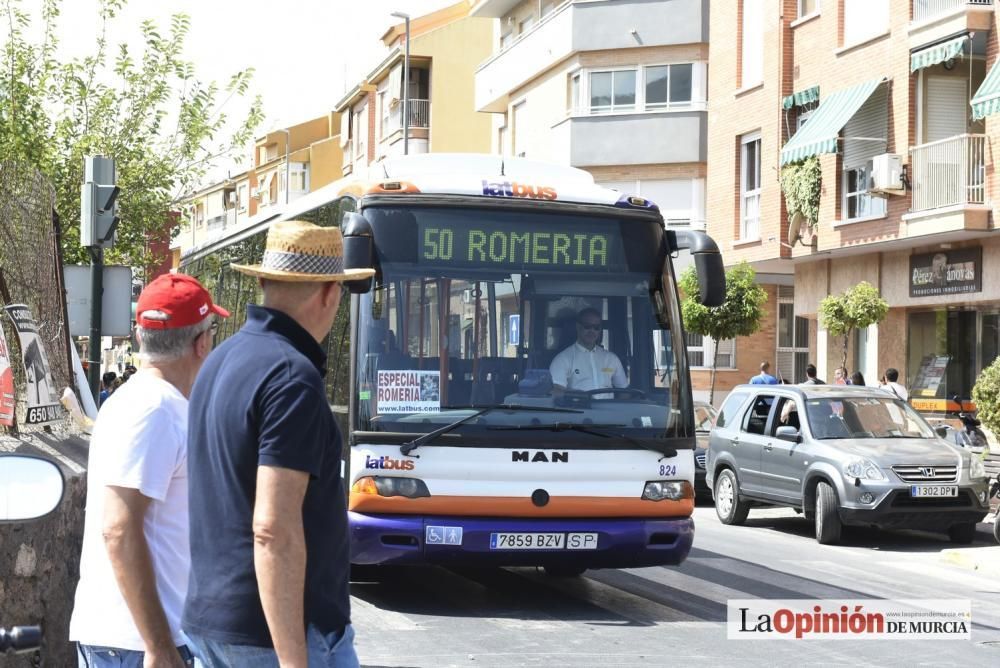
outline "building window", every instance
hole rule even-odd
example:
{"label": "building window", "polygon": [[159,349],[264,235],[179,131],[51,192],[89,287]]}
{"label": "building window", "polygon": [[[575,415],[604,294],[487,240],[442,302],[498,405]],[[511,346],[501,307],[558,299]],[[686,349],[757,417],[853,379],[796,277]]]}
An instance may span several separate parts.
{"label": "building window", "polygon": [[636,95],[636,69],[631,69],[594,72],[590,73],[590,112],[595,113],[621,111],[631,111],[635,109]]}
{"label": "building window", "polygon": [[741,62],[741,79],[740,86],[744,88],[758,84],[763,81],[763,66],[764,44],[763,33],[764,29],[763,14],[763,0],[742,0]]}
{"label": "building window", "polygon": [[809,322],[807,318],[796,316],[794,312],[794,288],[790,286],[778,286],[778,298],[777,323],[776,370],[781,378],[791,383],[799,383],[806,381],[805,368],[809,362]]}
{"label": "building window", "polygon": [[497,140],[498,152],[501,155],[507,155],[506,145],[507,135],[507,126],[501,126],[498,130]]}
{"label": "building window", "polygon": [[526,153],[524,140],[526,115],[525,117],[526,106],[526,102],[521,102],[512,106],[512,126],[511,133],[512,151],[515,157],[525,157]]}
{"label": "building window", "polygon": [[644,67],[645,89],[645,110],[663,109],[676,105],[688,105],[692,100],[692,79],[693,65],[689,63],[681,64]]}
{"label": "building window", "polygon": [[388,135],[390,126],[390,108],[388,90],[383,90],[378,93],[378,100],[380,115],[379,136],[383,141]]}
{"label": "building window", "polygon": [[812,108],[808,110],[804,110],[800,112],[797,118],[796,125],[796,131],[800,130],[807,122],[810,117],[814,111]]}
{"label": "building window", "polygon": [[527,17],[519,23],[519,35],[522,35],[532,28],[535,23],[535,17],[532,15]]}
{"label": "building window", "polygon": [[367,105],[363,105],[359,110],[355,112],[355,119],[354,123],[355,133],[354,141],[356,158],[361,159],[366,157],[366,143],[368,131]]}
{"label": "building window", "polygon": [[199,229],[203,227],[205,219],[204,209],[200,206],[195,208],[195,227]]}
{"label": "building window", "polygon": [[291,190],[301,192],[307,190],[307,171],[303,168],[298,169],[293,169],[290,174]]}
{"label": "building window", "polygon": [[813,15],[819,12],[820,8],[820,0],[798,0],[798,17],[801,18]]}
{"label": "building window", "polygon": [[267,146],[258,146],[258,165],[266,163],[268,159],[267,156]]}
{"label": "building window", "polygon": [[872,167],[872,161],[870,160],[862,165],[844,170],[844,219],[849,220],[884,215],[886,211],[886,200],[881,197],[876,197],[870,194]]}
{"label": "building window", "polygon": [[246,210],[248,202],[248,184],[241,184],[238,188],[237,200],[238,204],[238,210],[242,211]]}
{"label": "building window", "polygon": [[728,340],[716,342],[709,337],[687,331],[686,336],[688,360],[689,366],[693,368],[711,368],[717,350],[718,355],[716,359],[718,369],[726,369],[735,368],[735,340]]}
{"label": "building window", "polygon": [[540,16],[544,17],[551,13],[554,9],[556,4],[554,0],[546,0],[542,2],[540,12]]}
{"label": "building window", "polygon": [[742,137],[741,144],[741,174],[740,179],[741,201],[741,215],[740,240],[746,240],[759,239],[761,179],[761,137],[758,132]]}
{"label": "building window", "polygon": [[581,76],[580,72],[576,72],[569,75],[568,79],[567,96],[567,108],[570,113],[576,113],[580,111],[581,81]]}
{"label": "building window", "polygon": [[859,43],[887,32],[889,28],[889,0],[843,0],[843,45],[850,45]]}
{"label": "building window", "polygon": [[508,48],[514,40],[513,30],[509,30],[502,34],[500,41],[500,46],[501,50]]}

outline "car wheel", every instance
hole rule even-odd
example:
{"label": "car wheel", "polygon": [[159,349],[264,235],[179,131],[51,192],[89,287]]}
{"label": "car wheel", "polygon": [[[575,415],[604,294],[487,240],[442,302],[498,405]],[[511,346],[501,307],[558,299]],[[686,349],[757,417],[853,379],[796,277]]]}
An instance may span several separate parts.
{"label": "car wheel", "polygon": [[816,489],[815,520],[816,539],[821,544],[835,544],[839,542],[842,530],[842,524],[839,514],[836,492],[828,482],[819,482]]}
{"label": "car wheel", "polygon": [[548,566],[544,566],[544,570],[547,576],[557,578],[569,578],[581,576],[588,568],[581,566],[557,565],[550,565]]}
{"label": "car wheel", "polygon": [[950,526],[948,529],[948,535],[951,542],[958,544],[970,544],[974,541],[976,530],[976,523],[970,522],[965,522]]}
{"label": "car wheel", "polygon": [[732,525],[742,524],[747,518],[749,510],[749,503],[740,498],[739,486],[735,474],[729,469],[724,469],[719,474],[715,482],[714,491],[715,505],[718,517],[723,524]]}

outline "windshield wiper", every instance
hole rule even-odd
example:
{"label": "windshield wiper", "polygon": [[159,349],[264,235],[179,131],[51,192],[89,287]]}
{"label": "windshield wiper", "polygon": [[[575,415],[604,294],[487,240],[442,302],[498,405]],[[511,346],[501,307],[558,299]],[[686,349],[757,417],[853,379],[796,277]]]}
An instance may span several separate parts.
{"label": "windshield wiper", "polygon": [[677,453],[675,449],[666,447],[659,447],[647,441],[642,441],[622,433],[610,433],[602,430],[626,427],[622,424],[591,424],[569,423],[553,423],[549,424],[540,424],[505,426],[487,427],[493,430],[520,430],[529,431],[534,430],[557,431],[575,431],[605,438],[619,438],[639,448],[646,449],[659,453],[666,457],[674,457]]}
{"label": "windshield wiper", "polygon": [[401,454],[408,455],[415,449],[448,432],[474,419],[494,410],[518,410],[528,412],[581,413],[584,411],[575,409],[531,406],[526,406],[514,404],[497,404],[486,406],[447,406],[445,410],[479,409],[473,413],[458,420],[426,433],[401,445],[400,450]]}

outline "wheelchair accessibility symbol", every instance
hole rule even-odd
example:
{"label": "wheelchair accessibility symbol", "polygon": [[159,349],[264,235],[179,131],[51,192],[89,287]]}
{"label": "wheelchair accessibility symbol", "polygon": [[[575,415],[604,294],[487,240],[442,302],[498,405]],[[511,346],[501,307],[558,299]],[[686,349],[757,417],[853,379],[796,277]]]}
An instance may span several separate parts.
{"label": "wheelchair accessibility symbol", "polygon": [[463,536],[463,527],[432,526],[427,526],[425,533],[425,543],[429,545],[461,545]]}

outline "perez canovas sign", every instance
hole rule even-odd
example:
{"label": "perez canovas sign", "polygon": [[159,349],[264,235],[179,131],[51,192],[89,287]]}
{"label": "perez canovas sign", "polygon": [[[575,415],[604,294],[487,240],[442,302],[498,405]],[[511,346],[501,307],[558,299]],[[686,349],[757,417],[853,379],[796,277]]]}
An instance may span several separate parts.
{"label": "perez canovas sign", "polygon": [[980,292],[982,288],[982,247],[949,250],[910,256],[910,297],[921,297]]}

